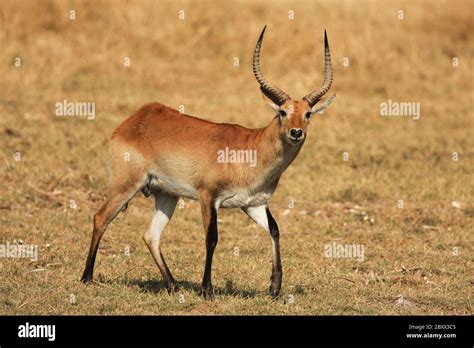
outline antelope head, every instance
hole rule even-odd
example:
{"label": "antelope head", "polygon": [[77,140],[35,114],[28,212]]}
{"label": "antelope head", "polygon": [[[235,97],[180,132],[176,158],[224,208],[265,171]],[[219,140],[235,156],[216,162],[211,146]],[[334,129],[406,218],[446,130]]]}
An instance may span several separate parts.
{"label": "antelope head", "polygon": [[260,63],[260,52],[266,27],[265,26],[260,35],[255,48],[253,58],[253,72],[260,86],[264,99],[269,106],[276,112],[280,122],[280,135],[283,140],[292,145],[301,144],[305,140],[307,132],[307,127],[314,113],[322,114],[332,101],[335,95],[325,98],[323,98],[330,88],[332,83],[333,73],[331,63],[330,53],[326,31],[324,36],[325,48],[324,73],[324,82],[320,88],[309,93],[301,100],[294,100],[284,91],[266,80],[261,70]]}

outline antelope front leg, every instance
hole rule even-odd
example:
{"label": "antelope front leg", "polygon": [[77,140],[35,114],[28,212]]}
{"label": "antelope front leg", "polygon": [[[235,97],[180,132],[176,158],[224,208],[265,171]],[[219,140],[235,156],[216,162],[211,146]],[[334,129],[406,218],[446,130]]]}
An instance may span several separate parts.
{"label": "antelope front leg", "polygon": [[267,206],[266,211],[269,226],[269,230],[272,240],[272,254],[273,258],[272,263],[272,270],[270,292],[271,296],[275,298],[279,296],[281,288],[282,280],[282,269],[280,252],[279,237],[279,229],[277,224],[270,212],[269,208]]}
{"label": "antelope front leg", "polygon": [[215,299],[211,280],[212,262],[214,250],[218,241],[217,218],[217,210],[214,205],[214,202],[208,195],[204,194],[201,198],[200,196],[203,222],[205,233],[206,255],[205,268],[202,283],[202,295],[204,299],[213,301]]}
{"label": "antelope front leg", "polygon": [[267,231],[270,235],[272,239],[272,270],[270,290],[270,295],[274,298],[278,297],[280,293],[282,281],[282,270],[279,241],[279,228],[267,205],[263,205],[256,207],[250,207],[242,208],[245,213],[253,220]]}

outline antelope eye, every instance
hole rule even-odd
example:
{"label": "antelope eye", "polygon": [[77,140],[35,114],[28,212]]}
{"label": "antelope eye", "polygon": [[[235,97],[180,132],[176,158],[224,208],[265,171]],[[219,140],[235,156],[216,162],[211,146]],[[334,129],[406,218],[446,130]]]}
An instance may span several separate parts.
{"label": "antelope eye", "polygon": [[287,116],[287,115],[286,111],[282,110],[280,110],[279,113],[280,116],[283,117]]}
{"label": "antelope eye", "polygon": [[311,118],[311,114],[312,116],[311,112],[306,112],[305,115],[306,120],[307,119]]}

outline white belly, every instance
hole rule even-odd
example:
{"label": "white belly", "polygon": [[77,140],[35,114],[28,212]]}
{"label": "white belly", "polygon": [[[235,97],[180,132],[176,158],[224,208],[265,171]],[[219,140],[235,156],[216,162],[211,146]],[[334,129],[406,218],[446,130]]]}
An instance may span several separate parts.
{"label": "white belly", "polygon": [[155,177],[150,181],[150,185],[151,185],[153,189],[158,189],[168,193],[176,196],[183,197],[191,199],[197,199],[197,192],[194,187],[184,182],[158,174],[157,176],[155,173]]}
{"label": "white belly", "polygon": [[[216,198],[215,206],[225,208],[235,208],[255,206],[260,206],[266,204],[270,198],[274,190],[262,190],[259,192],[250,192],[250,190],[244,189],[235,189],[223,192]],[[192,186],[185,182],[168,177],[160,173],[154,173],[152,178],[149,184],[152,190],[160,190],[172,195],[196,200],[198,197],[196,189]]]}
{"label": "white belly", "polygon": [[227,192],[218,197],[216,201],[216,206],[224,208],[234,208],[254,206],[258,206],[266,204],[270,198],[272,193],[270,192],[260,192],[251,194],[246,190],[238,190],[234,192]]}

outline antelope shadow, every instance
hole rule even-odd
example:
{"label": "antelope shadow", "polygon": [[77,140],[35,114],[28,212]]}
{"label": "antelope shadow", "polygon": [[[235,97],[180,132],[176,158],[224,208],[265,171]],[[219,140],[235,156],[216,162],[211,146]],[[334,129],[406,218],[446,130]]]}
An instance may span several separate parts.
{"label": "antelope shadow", "polygon": [[[145,292],[157,294],[167,292],[166,281],[159,279],[150,279],[146,280],[130,279],[125,278],[120,280],[105,280],[104,283],[114,283],[119,282],[122,284],[136,286]],[[242,289],[236,288],[231,280],[227,280],[225,287],[214,287],[214,292],[219,295],[248,298],[255,298],[259,293],[259,291],[252,289]],[[202,286],[200,283],[183,280],[176,282],[180,290],[192,291],[200,294],[202,290]]]}

